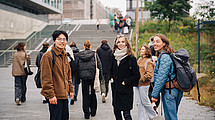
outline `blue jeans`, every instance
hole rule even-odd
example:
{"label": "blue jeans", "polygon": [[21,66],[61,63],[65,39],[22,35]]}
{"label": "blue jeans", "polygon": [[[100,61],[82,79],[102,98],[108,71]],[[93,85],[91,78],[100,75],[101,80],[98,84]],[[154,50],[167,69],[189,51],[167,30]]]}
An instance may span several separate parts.
{"label": "blue jeans", "polygon": [[69,118],[68,102],[68,99],[57,99],[57,104],[50,104],[50,102],[48,102],[49,104],[50,120],[68,120]]}
{"label": "blue jeans", "polygon": [[165,89],[164,91],[166,92],[163,94],[162,93],[163,108],[164,110],[165,120],[178,120],[177,115],[178,111],[178,107],[180,103],[181,99],[183,95],[183,92],[175,88],[171,89],[171,94],[169,94],[169,89]]}
{"label": "blue jeans", "polygon": [[79,84],[78,84],[76,79],[77,79],[73,74],[72,76],[72,84],[74,88],[74,96],[78,97],[76,96],[78,96]]}

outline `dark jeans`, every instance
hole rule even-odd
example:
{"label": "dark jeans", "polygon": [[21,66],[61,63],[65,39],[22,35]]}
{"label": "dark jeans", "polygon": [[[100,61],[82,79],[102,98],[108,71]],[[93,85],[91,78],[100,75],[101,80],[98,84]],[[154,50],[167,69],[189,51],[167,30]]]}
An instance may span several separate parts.
{"label": "dark jeans", "polygon": [[122,117],[121,112],[123,112],[124,119],[127,120],[132,120],[132,118],[130,114],[130,110],[126,110],[122,111],[120,110],[114,109],[114,114],[116,118],[116,120],[122,120]]}
{"label": "dark jeans", "polygon": [[105,92],[105,96],[109,95],[108,94],[109,88],[110,74],[103,73],[105,74],[103,74],[105,81],[105,90],[106,88]]}
{"label": "dark jeans", "polygon": [[68,102],[68,99],[57,99],[57,104],[50,104],[49,100],[47,99],[49,104],[50,120],[68,120],[69,118]]}
{"label": "dark jeans", "polygon": [[94,87],[94,80],[82,80],[82,88],[83,104],[83,111],[88,117],[91,113],[92,116],[95,116],[96,115],[97,105],[97,101],[95,92]]}
{"label": "dark jeans", "polygon": [[15,102],[17,98],[18,99],[22,101],[20,102],[24,102],[26,99],[26,94],[27,88],[26,84],[27,78],[29,76],[25,75],[21,75],[23,76],[15,76]]}
{"label": "dark jeans", "polygon": [[78,97],[76,96],[78,96],[79,84],[78,84],[75,76],[73,74],[72,79],[72,83],[74,87],[74,96]]}

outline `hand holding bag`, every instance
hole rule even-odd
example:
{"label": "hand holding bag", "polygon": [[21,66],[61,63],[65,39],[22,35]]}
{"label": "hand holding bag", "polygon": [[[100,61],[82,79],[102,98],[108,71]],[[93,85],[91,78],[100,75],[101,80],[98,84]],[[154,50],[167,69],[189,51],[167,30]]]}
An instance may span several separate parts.
{"label": "hand holding bag", "polygon": [[100,86],[99,73],[99,69],[97,67],[97,63],[96,52],[95,54],[95,58],[96,66],[96,70],[94,84],[94,88],[96,93],[100,92]]}
{"label": "hand holding bag", "polygon": [[[24,70],[27,76],[28,75],[32,75],[33,73],[30,67],[29,61],[27,59],[27,55],[25,55],[25,63]],[[25,54],[27,54],[26,52]]]}

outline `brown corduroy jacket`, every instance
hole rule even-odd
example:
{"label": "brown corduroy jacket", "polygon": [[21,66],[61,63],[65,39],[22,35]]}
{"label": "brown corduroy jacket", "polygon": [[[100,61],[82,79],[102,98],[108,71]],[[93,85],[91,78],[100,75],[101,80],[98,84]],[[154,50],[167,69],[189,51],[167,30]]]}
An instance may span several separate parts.
{"label": "brown corduroy jacket", "polygon": [[73,92],[72,80],[71,75],[71,69],[68,60],[67,55],[65,50],[62,51],[64,52],[60,52],[55,46],[52,46],[52,49],[55,53],[56,58],[54,66],[53,63],[52,64],[53,56],[51,52],[51,51],[46,52],[42,57],[40,65],[41,67],[41,81],[42,87],[41,94],[47,98],[48,99],[53,98],[54,96],[58,99],[67,99],[68,94],[72,92]]}
{"label": "brown corduroy jacket", "polygon": [[143,58],[141,57],[138,61],[139,69],[141,77],[139,81],[139,85],[137,86],[148,86],[150,83],[150,81],[153,76],[154,69],[154,65],[152,61],[150,61],[152,60],[148,61],[147,65],[147,69],[145,72],[145,63],[147,59],[150,59],[148,58]]}

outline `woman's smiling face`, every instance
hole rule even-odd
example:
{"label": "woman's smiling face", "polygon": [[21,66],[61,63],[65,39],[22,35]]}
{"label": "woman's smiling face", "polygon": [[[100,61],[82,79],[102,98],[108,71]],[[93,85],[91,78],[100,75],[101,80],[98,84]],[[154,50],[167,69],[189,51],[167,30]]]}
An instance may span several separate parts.
{"label": "woman's smiling face", "polygon": [[122,38],[118,38],[117,44],[118,48],[119,50],[120,48],[120,50],[125,48],[126,46],[125,40]]}
{"label": "woman's smiling face", "polygon": [[155,36],[154,39],[153,44],[153,48],[154,46],[155,51],[161,52],[166,44],[167,43],[165,43],[161,40],[162,39],[157,36]]}

